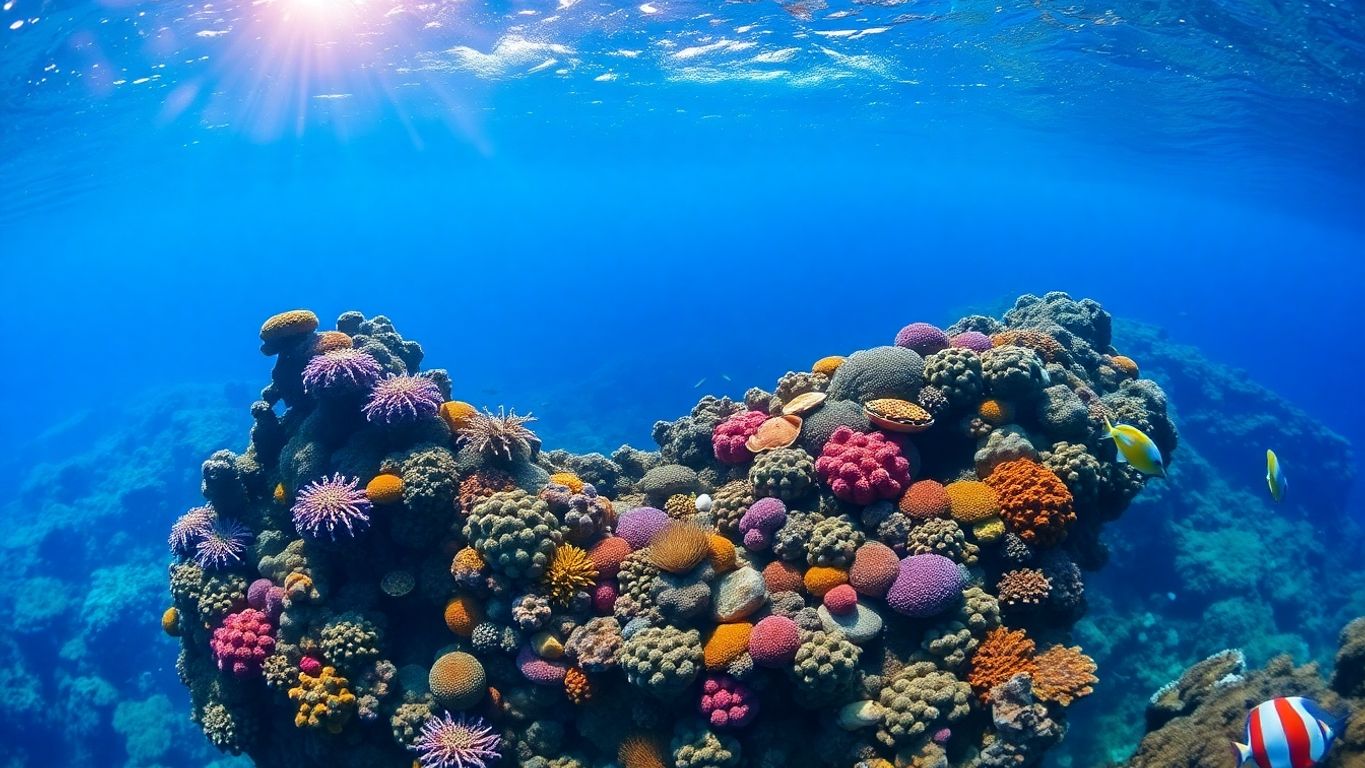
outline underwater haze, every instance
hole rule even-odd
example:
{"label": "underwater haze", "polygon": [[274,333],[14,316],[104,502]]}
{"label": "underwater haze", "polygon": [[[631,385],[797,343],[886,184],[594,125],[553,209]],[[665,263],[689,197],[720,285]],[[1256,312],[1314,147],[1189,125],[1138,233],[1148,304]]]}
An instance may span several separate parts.
{"label": "underwater haze", "polygon": [[[0,767],[114,765],[167,768],[337,760],[322,728],[298,737],[284,688],[268,726],[263,692],[205,695],[209,629],[227,620],[200,591],[201,621],[157,622],[167,605],[185,613],[186,553],[166,555],[166,528],[215,494],[200,464],[221,448],[264,459],[254,482],[293,503],[307,484],[348,468],[362,486],[413,459],[301,458],[316,393],[295,392],[313,341],[272,348],[261,323],[294,307],[372,343],[385,373],[417,373],[393,340],[421,342],[421,370],[446,369],[441,399],[527,414],[545,452],[507,458],[524,490],[545,493],[548,471],[602,472],[582,454],[603,454],[617,511],[664,504],[646,470],[684,465],[697,481],[675,489],[690,498],[752,479],[719,456],[688,456],[655,421],[710,433],[734,414],[808,386],[817,359],[890,345],[907,323],[985,332],[1025,357],[1086,400],[1088,427],[1068,436],[1033,420],[1033,397],[978,391],[970,403],[917,400],[936,425],[918,439],[926,481],[988,480],[999,449],[1044,462],[1067,439],[1105,472],[1124,478],[1099,416],[1120,414],[1171,434],[1158,444],[1172,471],[1086,518],[1082,489],[1070,488],[1089,539],[1061,546],[1085,573],[1085,601],[1045,615],[1004,611],[1005,625],[1034,633],[1039,647],[1081,645],[1098,666],[1095,693],[1047,710],[1071,731],[1061,741],[1037,732],[1024,764],[1088,768],[1152,759],[1150,695],[1194,662],[1239,643],[1253,668],[1282,653],[1331,667],[1343,624],[1365,613],[1365,507],[1355,483],[1365,415],[1350,404],[1365,368],[1351,341],[1365,269],[1365,18],[1342,0],[816,0],[712,2],[301,0],[0,0],[0,322],[13,354],[0,465],[15,480],[0,500],[0,553],[11,566],[1,602]],[[379,721],[341,734],[362,764],[388,765],[395,752],[365,752],[399,707],[421,697],[403,670],[433,666],[435,643],[467,643],[453,624],[413,619],[410,647],[384,649],[398,669]],[[513,696],[501,728],[539,724],[527,740],[505,733],[504,765],[597,767],[618,756],[581,755],[552,738],[573,716],[519,720],[536,707]],[[745,735],[742,759],[724,732],[669,731],[649,722],[669,766],[758,765],[761,737]],[[955,557],[988,585],[1047,559],[1011,561],[967,520],[952,520]],[[986,688],[961,721],[926,723],[952,765],[991,765],[966,742],[992,728]],[[844,543],[886,536],[824,480],[786,504],[857,528]],[[272,541],[313,539],[271,516],[269,495],[254,492],[241,517],[263,562]],[[1278,505],[1266,491],[1266,449],[1283,461],[1293,491]],[[906,765],[909,737],[863,732],[869,748]],[[383,599],[357,608],[397,637],[408,627]],[[252,402],[263,397],[289,442],[272,447]],[[479,549],[460,519],[429,546]],[[347,599],[390,573],[333,575]],[[367,440],[358,402],[331,426]],[[516,594],[480,585],[494,619]],[[441,448],[471,477],[466,437]],[[317,660],[278,626],[281,654]],[[318,627],[347,611],[313,596]],[[825,726],[853,694],[827,691]],[[1047,334],[1067,348],[1060,364],[1033,336]],[[724,753],[678,758],[673,740]],[[856,414],[849,427],[902,438]],[[867,599],[896,627],[924,628]],[[256,562],[239,579],[271,578]]]}

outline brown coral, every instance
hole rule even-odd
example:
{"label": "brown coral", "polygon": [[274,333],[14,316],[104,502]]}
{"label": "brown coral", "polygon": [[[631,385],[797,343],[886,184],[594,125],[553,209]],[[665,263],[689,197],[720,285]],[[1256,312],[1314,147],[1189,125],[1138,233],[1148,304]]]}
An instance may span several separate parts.
{"label": "brown coral", "polygon": [[997,584],[997,593],[1000,604],[1011,607],[1031,607],[1039,605],[1049,597],[1051,590],[1051,582],[1042,571],[1034,568],[1018,568],[1002,574]]}
{"label": "brown coral", "polygon": [[481,454],[493,458],[500,458],[508,461],[533,457],[539,450],[541,441],[525,424],[537,419],[528,412],[524,417],[500,407],[497,415],[485,408],[483,412],[476,412],[466,418],[463,425],[456,430],[457,441],[463,445],[468,445]]}
{"label": "brown coral", "polygon": [[515,490],[517,486],[511,475],[500,470],[489,468],[482,468],[473,472],[459,484],[459,504],[462,512],[467,515],[477,504],[498,492]]}
{"label": "brown coral", "polygon": [[1022,630],[1011,630],[1001,627],[989,631],[972,657],[967,679],[983,703],[989,703],[991,689],[1018,674],[1035,675],[1038,667],[1034,656],[1036,645]]}
{"label": "brown coral", "polygon": [[649,548],[651,562],[660,569],[669,573],[682,574],[691,570],[708,557],[710,544],[707,532],[698,526],[683,522],[673,521],[664,527],[651,542]]}
{"label": "brown coral", "polygon": [[1025,542],[1042,546],[1053,546],[1064,538],[1068,527],[1075,519],[1072,495],[1060,478],[1046,467],[1027,459],[1018,459],[998,464],[985,481],[995,492],[1001,509],[1001,515],[1010,530],[1020,536]]}
{"label": "brown coral", "polygon": [[662,749],[657,741],[645,734],[633,734],[623,739],[618,748],[618,760],[624,768],[666,768],[668,764],[664,762]]}
{"label": "brown coral", "polygon": [[567,698],[575,705],[583,705],[592,699],[592,687],[589,679],[580,667],[574,666],[566,670],[563,682]]}
{"label": "brown coral", "polygon": [[265,321],[260,330],[260,337],[262,341],[268,343],[310,334],[318,328],[319,322],[317,315],[311,311],[301,309],[287,311],[274,315]]}
{"label": "brown coral", "polygon": [[1031,349],[1047,362],[1065,362],[1070,358],[1064,346],[1050,335],[1041,332],[1028,330],[1006,330],[991,336],[992,347],[999,347],[1008,345]]}
{"label": "brown coral", "polygon": [[1096,663],[1077,646],[1054,645],[1036,657],[1036,670],[1033,674],[1034,691],[1039,698],[1068,706],[1075,700],[1090,694],[1098,680],[1094,673],[1097,669]]}

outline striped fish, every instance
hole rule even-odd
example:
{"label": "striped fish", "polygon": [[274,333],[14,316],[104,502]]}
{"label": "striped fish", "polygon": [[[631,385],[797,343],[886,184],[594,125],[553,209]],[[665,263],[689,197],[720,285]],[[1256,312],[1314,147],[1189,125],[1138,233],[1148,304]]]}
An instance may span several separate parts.
{"label": "striped fish", "polygon": [[1323,711],[1314,701],[1301,697],[1281,697],[1259,704],[1248,714],[1246,729],[1246,743],[1233,742],[1232,747],[1238,768],[1250,765],[1259,768],[1312,768],[1322,760],[1332,745],[1339,720]]}

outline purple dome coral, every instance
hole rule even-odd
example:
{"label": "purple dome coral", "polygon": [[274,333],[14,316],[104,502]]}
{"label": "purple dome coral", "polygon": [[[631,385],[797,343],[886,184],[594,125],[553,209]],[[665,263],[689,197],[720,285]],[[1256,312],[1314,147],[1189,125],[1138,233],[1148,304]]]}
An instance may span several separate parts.
{"label": "purple dome coral", "polygon": [[190,556],[213,523],[214,515],[212,508],[207,506],[199,506],[191,509],[179,517],[172,526],[168,538],[168,544],[172,552],[179,557],[186,557]]}
{"label": "purple dome coral", "polygon": [[369,389],[379,381],[382,369],[378,361],[368,353],[353,349],[337,349],[315,356],[309,361],[302,373],[302,381],[305,392],[339,394],[356,392]]}
{"label": "purple dome coral", "polygon": [[990,337],[978,331],[969,330],[951,337],[950,343],[954,347],[966,348],[979,353],[992,349],[993,345]]}
{"label": "purple dome coral", "polygon": [[347,480],[338,472],[330,478],[314,481],[299,491],[297,499],[291,510],[295,527],[300,534],[320,537],[324,531],[334,540],[343,527],[345,535],[352,536],[367,527],[372,504],[360,487],[358,479]]}
{"label": "purple dome coral", "polygon": [[436,415],[444,399],[440,389],[434,381],[423,376],[401,375],[391,375],[376,383],[363,410],[369,421],[387,424],[395,424],[415,421]]}
{"label": "purple dome coral", "polygon": [[423,768],[484,768],[501,757],[502,740],[488,723],[481,717],[471,718],[463,714],[453,718],[448,712],[439,717],[433,717],[424,725],[416,741],[410,748],[418,754],[418,761]]}
{"label": "purple dome coral", "polygon": [[916,322],[906,326],[897,333],[895,340],[895,346],[908,348],[924,356],[937,352],[950,346],[948,338],[942,330],[928,323]]}
{"label": "purple dome coral", "polygon": [[954,561],[940,554],[926,553],[905,558],[900,562],[898,576],[891,586],[886,596],[887,605],[902,615],[919,618],[935,616],[942,613],[958,601],[966,584],[962,571]]}
{"label": "purple dome coral", "polygon": [[251,531],[239,522],[224,518],[219,518],[212,521],[204,530],[195,548],[194,559],[199,566],[206,570],[221,569],[240,562],[245,551],[252,538]]}

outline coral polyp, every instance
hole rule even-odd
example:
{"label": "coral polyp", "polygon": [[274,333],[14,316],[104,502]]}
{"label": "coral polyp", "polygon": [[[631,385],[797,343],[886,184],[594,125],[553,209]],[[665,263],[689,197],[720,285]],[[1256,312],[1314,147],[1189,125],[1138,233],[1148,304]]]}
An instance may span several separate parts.
{"label": "coral polyp", "polygon": [[194,550],[194,561],[206,570],[215,570],[230,567],[241,563],[247,547],[252,538],[252,532],[245,526],[236,520],[216,518],[202,530]]}
{"label": "coral polyp", "polygon": [[469,446],[486,457],[511,461],[519,458],[523,460],[533,457],[540,447],[540,439],[525,425],[536,418],[530,413],[521,416],[500,406],[497,415],[487,409],[469,414],[456,432],[458,442]]}

